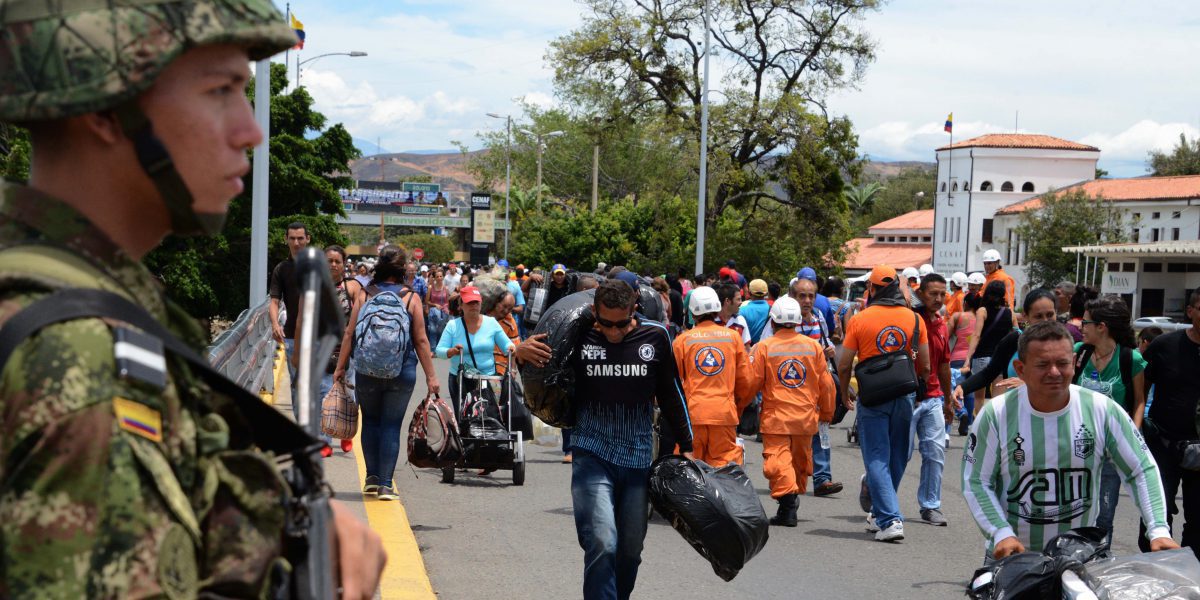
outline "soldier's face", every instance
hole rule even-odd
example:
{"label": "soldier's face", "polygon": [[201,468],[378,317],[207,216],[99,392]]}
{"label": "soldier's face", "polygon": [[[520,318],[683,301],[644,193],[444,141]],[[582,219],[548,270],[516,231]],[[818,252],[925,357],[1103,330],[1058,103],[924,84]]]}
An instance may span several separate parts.
{"label": "soldier's face", "polygon": [[264,137],[254,120],[252,108],[245,93],[249,79],[248,56],[245,50],[230,44],[190,49],[164,69],[152,88],[140,98],[139,103],[152,123],[154,131],[169,152],[180,175],[194,199],[194,211],[203,214],[224,214],[231,199],[243,191],[243,178],[251,169],[246,150],[260,143]]}

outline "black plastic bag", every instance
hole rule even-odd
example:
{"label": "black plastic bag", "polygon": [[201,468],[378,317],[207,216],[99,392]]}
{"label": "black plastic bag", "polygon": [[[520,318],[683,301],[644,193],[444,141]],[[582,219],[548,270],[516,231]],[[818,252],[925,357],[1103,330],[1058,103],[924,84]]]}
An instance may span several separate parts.
{"label": "black plastic bag", "polygon": [[523,366],[520,373],[524,391],[524,402],[532,414],[551,426],[562,428],[574,427],[575,415],[572,399],[574,393],[575,375],[572,365],[572,358],[584,335],[594,324],[592,308],[595,290],[586,290],[566,297],[558,301],[543,314],[533,334],[547,333],[547,337],[542,341],[551,347],[552,356],[544,368],[528,363]]}
{"label": "black plastic bag", "polygon": [[1083,563],[1108,557],[1109,545],[1104,541],[1105,531],[1096,527],[1080,527],[1061,534],[1047,542],[1042,553],[1026,552],[1009,556],[988,567],[981,568],[976,571],[968,591],[970,597],[977,600],[1031,600],[1062,597],[1062,574],[1068,569],[1085,578]]}
{"label": "black plastic bag", "polygon": [[649,493],[653,506],[700,554],[710,561],[715,573],[726,581],[732,580],[750,559],[763,549],[768,539],[768,518],[752,484],[740,466],[732,463],[718,470],[701,461],[692,461],[678,455],[669,455],[657,459],[651,469]]}
{"label": "black plastic bag", "polygon": [[637,309],[640,314],[646,318],[661,323],[665,321],[665,312],[662,301],[662,296],[650,286],[646,285],[640,285],[637,290],[638,294],[638,304]]}
{"label": "black plastic bag", "polygon": [[1068,531],[1053,538],[1044,546],[1043,553],[1048,556],[1075,560],[1081,563],[1085,563],[1095,560],[1110,557],[1110,545],[1105,540],[1107,534],[1104,529],[1097,527],[1079,527]]}

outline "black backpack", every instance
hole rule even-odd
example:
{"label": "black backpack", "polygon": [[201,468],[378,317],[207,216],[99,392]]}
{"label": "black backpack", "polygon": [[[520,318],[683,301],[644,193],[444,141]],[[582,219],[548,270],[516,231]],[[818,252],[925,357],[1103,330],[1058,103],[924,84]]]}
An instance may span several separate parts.
{"label": "black backpack", "polygon": [[[1133,362],[1132,349],[1123,345],[1118,345],[1118,364],[1121,378],[1125,391],[1124,405],[1132,418],[1132,411],[1136,404],[1134,400]],[[1075,371],[1072,381],[1077,386],[1083,374],[1083,370],[1091,358],[1095,347],[1084,343],[1075,353]]]}

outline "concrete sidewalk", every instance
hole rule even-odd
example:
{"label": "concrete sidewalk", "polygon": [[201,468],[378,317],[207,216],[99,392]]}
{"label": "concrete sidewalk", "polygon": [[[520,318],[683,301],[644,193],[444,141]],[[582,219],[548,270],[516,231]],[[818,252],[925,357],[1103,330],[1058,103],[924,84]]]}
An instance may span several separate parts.
{"label": "concrete sidewalk", "polygon": [[[365,497],[361,491],[365,473],[365,464],[359,451],[360,437],[356,435],[352,452],[344,453],[335,439],[334,454],[324,461],[326,478],[334,493],[334,498],[346,506],[381,536],[388,558],[376,598],[406,600],[425,600],[436,598],[404,506],[401,501],[381,502],[372,495]],[[288,417],[292,417],[291,381],[284,357],[284,351],[280,347],[275,364],[275,394],[264,393],[262,398]]]}

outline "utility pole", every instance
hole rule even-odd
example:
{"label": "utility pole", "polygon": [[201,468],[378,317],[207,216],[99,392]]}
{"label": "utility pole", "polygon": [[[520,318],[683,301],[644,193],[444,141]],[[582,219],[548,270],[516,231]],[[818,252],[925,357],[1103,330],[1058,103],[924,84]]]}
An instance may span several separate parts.
{"label": "utility pole", "polygon": [[594,145],[593,162],[592,192],[591,201],[591,211],[594,215],[598,207],[598,166],[600,147],[598,138],[596,144]]}
{"label": "utility pole", "polygon": [[704,26],[705,32],[704,55],[704,71],[702,97],[702,112],[700,146],[701,154],[699,180],[695,274],[702,274],[704,270],[705,221],[706,211],[707,179],[707,153],[709,90],[709,66],[710,46],[709,1],[705,0],[704,7]]}
{"label": "utility pole", "polygon": [[537,164],[536,187],[536,204],[538,212],[540,213],[542,209],[542,202],[541,198],[542,190],[542,169],[543,145],[539,135],[537,142]]}
{"label": "utility pole", "polygon": [[249,307],[252,308],[267,299],[267,264],[269,189],[270,99],[270,61],[262,60],[255,63],[255,119],[263,135],[261,144],[253,149],[252,202],[252,218],[249,296]]}

